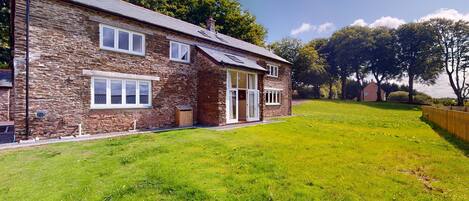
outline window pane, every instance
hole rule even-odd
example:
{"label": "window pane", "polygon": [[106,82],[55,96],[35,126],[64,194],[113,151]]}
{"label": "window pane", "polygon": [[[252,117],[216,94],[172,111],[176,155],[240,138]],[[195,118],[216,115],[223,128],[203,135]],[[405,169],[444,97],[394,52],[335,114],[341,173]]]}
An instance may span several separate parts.
{"label": "window pane", "polygon": [[140,93],[140,104],[149,104],[149,84],[146,82],[140,82],[139,88],[140,92],[139,95]]}
{"label": "window pane", "polygon": [[189,59],[189,47],[185,45],[181,45],[181,60],[186,61],[190,60]]}
{"label": "window pane", "polygon": [[246,89],[247,87],[247,74],[245,73],[239,72],[239,83],[238,81],[239,88],[241,88]]}
{"label": "window pane", "polygon": [[249,74],[248,79],[249,89],[256,89],[256,84],[255,82],[256,78],[255,80],[255,75],[251,74]]}
{"label": "window pane", "polygon": [[142,53],[143,51],[143,37],[141,35],[137,35],[133,34],[133,51]]}
{"label": "window pane", "polygon": [[109,28],[105,27],[104,26],[102,31],[103,31],[102,35],[103,39],[103,46],[107,47],[114,48],[114,29]]}
{"label": "window pane", "polygon": [[129,104],[136,104],[136,81],[126,81],[126,103]]}
{"label": "window pane", "polygon": [[119,31],[119,43],[118,41],[119,45],[118,48],[124,50],[129,50],[129,33],[127,32]]}
{"label": "window pane", "polygon": [[237,72],[232,71],[228,72],[230,73],[231,83],[231,88],[237,88]]}
{"label": "window pane", "polygon": [[94,104],[106,104],[106,80],[104,79],[95,79],[94,82]]}
{"label": "window pane", "polygon": [[176,43],[171,43],[171,58],[174,59],[179,59],[179,45]]}
{"label": "window pane", "polygon": [[236,119],[237,117],[237,91],[230,91],[231,100],[230,103],[230,109],[231,107],[230,114],[230,119]]}
{"label": "window pane", "polygon": [[122,81],[120,80],[111,80],[111,104],[122,104]]}

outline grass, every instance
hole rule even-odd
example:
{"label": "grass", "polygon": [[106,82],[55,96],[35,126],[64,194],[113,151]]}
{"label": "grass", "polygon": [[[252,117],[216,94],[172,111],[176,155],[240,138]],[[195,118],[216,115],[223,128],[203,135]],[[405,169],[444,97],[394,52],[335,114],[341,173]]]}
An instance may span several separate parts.
{"label": "grass", "polygon": [[294,117],[284,118],[285,122],[220,132],[203,129],[175,131],[157,134],[150,134],[79,143],[66,143],[0,152],[0,200],[237,200],[469,200],[469,162],[468,155],[469,145],[453,138],[443,131],[435,129],[420,119],[421,113],[419,109],[409,105],[378,103],[363,104],[347,102],[311,101],[294,107]]}

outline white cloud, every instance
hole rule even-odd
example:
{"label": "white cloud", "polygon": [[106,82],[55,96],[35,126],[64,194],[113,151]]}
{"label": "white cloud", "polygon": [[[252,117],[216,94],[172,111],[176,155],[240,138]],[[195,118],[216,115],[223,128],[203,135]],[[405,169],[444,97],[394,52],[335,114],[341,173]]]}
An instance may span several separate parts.
{"label": "white cloud", "polygon": [[435,18],[444,18],[446,19],[458,21],[459,20],[469,21],[469,12],[467,13],[461,13],[458,11],[454,9],[448,9],[444,8],[436,11],[419,19],[418,21],[426,21]]}
{"label": "white cloud", "polygon": [[365,22],[365,20],[363,19],[358,19],[354,21],[351,25],[352,26],[360,26],[364,27],[369,25]]}
{"label": "white cloud", "polygon": [[314,29],[316,28],[312,25],[308,23],[302,23],[302,25],[301,26],[297,28],[292,30],[291,33],[291,35],[295,36],[302,33],[307,32],[313,29]]}
{"label": "white cloud", "polygon": [[334,24],[330,22],[325,22],[327,23],[324,23],[318,26],[317,31],[319,33],[329,32],[330,31],[334,29],[335,27],[335,25]]}
{"label": "white cloud", "polygon": [[399,27],[400,25],[405,24],[405,21],[401,19],[396,18],[388,16],[386,16],[378,19],[369,25],[369,26],[373,28],[376,27],[385,27],[394,29]]}

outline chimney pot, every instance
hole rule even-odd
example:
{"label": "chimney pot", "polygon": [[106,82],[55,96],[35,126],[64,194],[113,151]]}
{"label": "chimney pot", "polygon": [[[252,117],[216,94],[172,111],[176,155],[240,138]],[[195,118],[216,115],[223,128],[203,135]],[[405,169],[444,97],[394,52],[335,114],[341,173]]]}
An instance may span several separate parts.
{"label": "chimney pot", "polygon": [[211,31],[211,32],[215,32],[216,30],[216,20],[212,18],[214,17],[210,16],[207,20],[207,29]]}

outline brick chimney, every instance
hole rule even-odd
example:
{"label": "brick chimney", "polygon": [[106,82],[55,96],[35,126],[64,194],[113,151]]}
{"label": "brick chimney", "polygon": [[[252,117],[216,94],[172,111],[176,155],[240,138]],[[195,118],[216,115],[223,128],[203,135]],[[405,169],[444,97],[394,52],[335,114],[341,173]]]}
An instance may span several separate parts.
{"label": "brick chimney", "polygon": [[206,23],[208,31],[209,29],[212,32],[216,32],[216,20],[212,18],[214,17],[210,16],[207,20]]}

